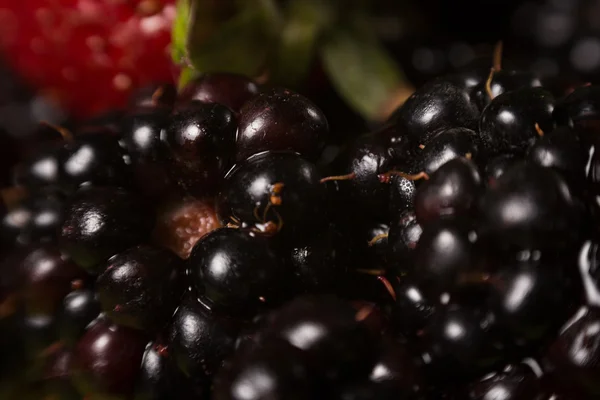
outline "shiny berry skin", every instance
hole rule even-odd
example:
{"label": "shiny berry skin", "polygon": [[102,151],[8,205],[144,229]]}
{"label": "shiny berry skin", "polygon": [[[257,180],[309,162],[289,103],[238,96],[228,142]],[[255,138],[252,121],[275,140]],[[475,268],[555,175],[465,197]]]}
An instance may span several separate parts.
{"label": "shiny berry skin", "polygon": [[83,184],[128,186],[130,182],[129,168],[124,159],[124,154],[117,140],[103,132],[82,134],[71,141],[67,141],[63,148],[60,163],[61,186],[68,192],[75,190]]}
{"label": "shiny berry skin", "polygon": [[497,273],[492,274],[490,280],[491,286],[488,300],[489,308],[494,314],[499,325],[508,331],[511,339],[518,346],[534,345],[545,339],[554,335],[561,324],[568,316],[569,306],[572,302],[567,278],[561,269],[570,267],[558,264],[548,263],[523,262],[500,266]]}
{"label": "shiny berry skin", "polygon": [[168,332],[168,350],[179,368],[184,372],[186,376],[191,377],[195,380],[202,380],[215,374],[222,365],[226,357],[233,353],[236,339],[241,326],[239,320],[235,319],[212,310],[189,294],[182,302],[174,314]]}
{"label": "shiny berry skin", "polygon": [[34,244],[37,243],[48,243],[56,241],[58,228],[62,219],[64,201],[58,196],[48,194],[44,195],[40,194],[36,194],[31,197],[24,200],[17,206],[7,211],[1,216],[0,223],[0,239],[6,246]]}
{"label": "shiny berry skin", "polygon": [[60,172],[62,159],[61,148],[52,142],[48,147],[34,151],[32,154],[26,155],[24,160],[15,167],[13,178],[14,183],[19,186],[23,186],[31,190],[36,191],[46,187],[55,187],[59,185],[61,180]]}
{"label": "shiny berry skin", "polygon": [[600,342],[597,330],[600,323],[600,310],[593,306],[591,307],[584,307],[577,312],[573,319],[565,325],[547,352],[547,369],[556,375],[554,379],[559,379],[559,385],[570,389],[574,388],[590,396],[585,398],[592,398],[600,394],[600,387],[596,378],[598,376],[600,352]]}
{"label": "shiny berry skin", "polygon": [[348,213],[353,213],[360,209],[365,217],[380,220],[386,220],[390,198],[390,186],[381,182],[379,176],[393,169],[395,153],[382,138],[374,135],[363,135],[348,143],[332,163],[328,173],[334,176],[354,174],[352,179],[332,181],[327,184],[335,188],[335,209],[341,214],[337,217],[343,220],[347,218]]}
{"label": "shiny berry skin", "polygon": [[536,123],[544,133],[549,133],[554,127],[554,122],[552,118],[552,114],[554,107],[554,96],[543,88],[525,88],[505,93],[495,98],[485,109],[482,113],[479,125],[480,136],[485,149],[491,156],[506,152],[518,153],[523,154],[537,136]]}
{"label": "shiny berry skin", "polygon": [[284,288],[282,279],[285,271],[279,258],[270,247],[265,238],[257,237],[238,229],[228,228],[220,228],[208,234],[197,243],[186,263],[189,273],[198,289],[204,288],[206,298],[217,307],[222,307],[235,311],[253,311],[263,304],[275,303],[280,299]]}
{"label": "shiny berry skin", "polygon": [[518,365],[508,365],[501,370],[490,375],[487,375],[476,382],[469,385],[469,400],[492,400],[499,394],[506,400],[540,400],[545,399],[540,380],[536,376],[528,366],[516,364]]}
{"label": "shiny berry skin", "polygon": [[194,100],[200,101],[204,103],[218,103],[226,106],[235,112],[239,113],[243,105],[260,91],[258,85],[248,78],[242,75],[227,73],[209,73],[203,75],[196,79],[189,82],[181,91],[179,95],[179,102],[184,103]]}
{"label": "shiny berry skin", "polygon": [[552,168],[561,173],[567,182],[571,184],[574,190],[576,185],[581,186],[585,178],[586,162],[586,154],[583,146],[576,131],[567,127],[559,127],[549,134],[537,139],[533,145],[529,148],[526,155],[527,159],[541,166]]}
{"label": "shiny berry skin", "polygon": [[279,341],[272,341],[258,348],[247,352],[241,351],[220,371],[215,380],[212,399],[217,400],[245,400],[278,399],[302,400],[315,398],[319,392],[315,391],[315,383],[311,376],[311,371],[303,361],[302,351],[285,342]]}
{"label": "shiny berry skin", "polygon": [[45,364],[43,368],[42,377],[45,389],[46,396],[54,396],[59,399],[71,400],[77,399],[80,397],[76,390],[73,386],[71,380],[71,366],[72,352],[68,349],[63,347],[55,350],[44,360]]}
{"label": "shiny berry skin", "polygon": [[479,112],[476,106],[472,103],[469,95],[463,88],[444,79],[440,78],[422,86],[413,93],[399,109],[394,112],[390,119],[404,129],[411,143],[415,147],[421,144],[427,146],[432,138],[438,133],[444,130],[463,127],[470,129],[476,129]]}
{"label": "shiny berry skin", "polygon": [[154,215],[143,206],[142,201],[134,195],[122,189],[106,187],[92,188],[82,188],[72,197],[70,203],[65,210],[65,218],[61,225],[59,240],[60,246],[80,266],[90,271],[99,271],[104,261],[119,252],[133,246],[144,242],[149,238],[154,222]]}
{"label": "shiny berry skin", "polygon": [[430,175],[432,174],[443,165],[449,161],[456,158],[465,157],[476,159],[479,152],[480,142],[476,133],[470,129],[464,128],[454,128],[442,132],[435,136],[428,145],[415,155],[415,171],[422,171]]}
{"label": "shiny berry skin", "polygon": [[383,337],[379,356],[369,376],[369,381],[378,386],[391,386],[396,394],[396,397],[399,393],[410,399],[419,396],[422,392],[425,385],[420,366],[413,357],[407,346],[389,337]]}
{"label": "shiny berry skin", "polygon": [[403,213],[413,209],[414,203],[414,199],[416,192],[416,182],[400,176],[393,176],[390,181],[389,217],[392,222],[399,221]]}
{"label": "shiny berry skin", "polygon": [[281,153],[268,152],[255,155],[234,167],[227,175],[218,199],[218,215],[224,223],[234,222],[271,233],[275,233],[297,238],[312,235],[327,224],[327,197],[326,186],[320,182],[321,176],[316,166],[298,155],[291,153]]}
{"label": "shiny berry skin", "polygon": [[[494,98],[506,92],[524,88],[541,87],[542,85],[540,79],[531,73],[526,71],[510,70],[495,71],[490,84],[491,91]],[[471,96],[478,106],[480,110],[483,110],[491,101],[486,89],[486,81],[483,81],[472,89]]]}
{"label": "shiny berry skin", "polygon": [[451,305],[437,309],[424,330],[423,338],[424,348],[424,360],[429,360],[426,366],[430,379],[443,385],[456,383],[484,373],[501,363],[506,354],[501,343],[496,341],[494,332],[495,326],[489,316],[479,310],[455,305]]}
{"label": "shiny berry skin", "polygon": [[593,86],[584,86],[576,88],[572,93],[557,102],[553,115],[558,125],[563,126],[575,127],[582,124],[585,126],[585,122],[596,120],[600,117],[600,86],[591,85]]}
{"label": "shiny berry skin", "polygon": [[489,187],[481,199],[479,206],[481,213],[481,233],[485,236],[491,237],[498,246],[545,249],[562,248],[574,242],[580,234],[577,227],[580,222],[579,214],[568,187],[558,174],[550,169],[526,162],[522,162],[514,165],[499,178],[493,187]]}
{"label": "shiny berry skin", "polygon": [[415,210],[418,221],[422,224],[433,221],[444,216],[470,215],[476,208],[479,197],[482,191],[481,178],[475,165],[466,158],[456,158],[444,164],[426,181],[419,186],[416,192],[414,200]]}
{"label": "shiny berry skin", "polygon": [[201,384],[197,386],[182,373],[175,364],[173,355],[169,350],[168,346],[159,341],[154,341],[147,344],[142,360],[139,373],[137,379],[134,400],[166,400],[174,398],[181,399],[187,399],[204,398],[206,390]]}
{"label": "shiny berry skin", "polygon": [[294,151],[310,159],[314,159],[318,157],[329,135],[329,127],[326,117],[319,108],[304,96],[286,89],[275,89],[258,95],[246,103],[240,112],[240,118],[236,144],[236,160],[240,162],[257,153],[265,151]]}
{"label": "shiny berry skin", "polygon": [[512,154],[506,154],[502,154],[489,159],[484,168],[485,178],[485,182],[487,186],[494,186],[499,178],[503,175],[505,171],[509,169],[516,162],[522,159]]}
{"label": "shiny berry skin", "polygon": [[42,314],[53,314],[59,309],[63,297],[69,293],[72,283],[85,277],[86,273],[64,255],[54,246],[43,246],[32,251],[23,261],[22,266],[24,275],[23,292],[23,298],[26,311],[29,315]]}
{"label": "shiny berry skin", "polygon": [[115,323],[149,332],[156,331],[165,326],[180,300],[183,292],[183,284],[182,279],[184,272],[181,260],[169,251],[146,245],[140,245],[120,253],[111,258],[103,272],[97,278],[96,287],[102,310]]}
{"label": "shiny berry skin", "polygon": [[208,196],[217,189],[222,177],[231,165],[231,159],[234,151],[237,125],[236,117],[231,110],[220,104],[193,102],[174,114],[164,132],[164,140],[168,147],[171,160],[172,179],[189,192],[201,196]]}
{"label": "shiny berry skin", "polygon": [[162,109],[147,109],[142,111],[131,112],[124,117],[122,124],[122,136],[121,141],[131,159],[133,180],[135,187],[140,189],[145,194],[155,197],[162,195],[169,188],[170,182],[166,160],[167,156],[165,143],[161,141],[161,133],[168,123],[168,110]]}
{"label": "shiny berry skin", "polygon": [[418,222],[414,211],[408,210],[399,216],[390,227],[388,239],[388,258],[392,264],[391,267],[397,273],[408,270],[412,263],[412,258],[414,255],[414,251],[419,241],[423,231],[422,227]]}
{"label": "shiny berry skin", "polygon": [[346,268],[339,261],[338,248],[343,236],[332,227],[296,245],[290,251],[290,267],[293,269],[294,279],[299,291],[308,293],[325,291],[333,289],[346,272]]}
{"label": "shiny berry skin", "polygon": [[138,331],[112,324],[107,320],[100,318],[90,325],[74,349],[72,364],[73,381],[76,387],[81,394],[91,399],[128,399],[133,393],[136,379],[146,343],[144,336]]}
{"label": "shiny berry skin", "polygon": [[392,284],[396,298],[390,309],[391,315],[391,323],[396,331],[409,338],[415,338],[420,335],[431,319],[435,312],[437,304],[436,299],[429,298],[421,286],[417,285],[409,279],[395,279],[390,282]]}
{"label": "shiny berry skin", "polygon": [[468,222],[458,219],[442,219],[425,225],[414,252],[414,268],[411,272],[410,277],[431,296],[438,296],[444,293],[450,293],[457,287],[459,278],[473,266],[473,244],[469,237],[472,233],[472,228]]}
{"label": "shiny berry skin", "polygon": [[[296,298],[276,311],[268,317],[267,327],[264,332],[264,339],[267,343],[271,340],[282,339],[304,352],[310,367],[316,369],[322,376],[333,381],[348,379],[366,374],[374,364],[376,355],[374,343],[366,326],[356,321],[356,312],[351,305],[331,295],[311,295]],[[308,327],[313,331],[320,334],[305,334]]]}
{"label": "shiny berry skin", "polygon": [[62,342],[70,346],[75,345],[84,332],[86,328],[91,322],[97,318],[101,311],[100,305],[94,290],[87,288],[80,288],[72,291],[64,297],[63,302],[62,309],[59,313],[58,322],[59,336]]}

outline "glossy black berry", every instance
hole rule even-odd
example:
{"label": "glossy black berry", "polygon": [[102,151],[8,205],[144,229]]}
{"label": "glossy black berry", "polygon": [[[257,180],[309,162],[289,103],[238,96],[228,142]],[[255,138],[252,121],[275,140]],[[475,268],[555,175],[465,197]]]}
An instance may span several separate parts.
{"label": "glossy black berry", "polygon": [[470,223],[459,219],[443,219],[431,223],[424,226],[423,232],[416,246],[413,257],[414,266],[410,274],[411,278],[430,295],[438,296],[444,293],[450,293],[458,286],[460,277],[472,268],[473,262],[473,244],[471,240],[474,234]]}
{"label": "glossy black berry", "polygon": [[486,376],[476,382],[469,385],[469,389],[468,400],[491,400],[499,394],[506,400],[541,400],[545,398],[542,388],[541,382],[534,373],[528,366],[520,364],[514,365],[506,365],[502,370]]}
{"label": "glossy black berry", "polygon": [[240,121],[236,144],[236,161],[241,161],[254,154],[265,151],[294,151],[310,159],[318,157],[328,137],[329,129],[327,119],[320,109],[304,96],[286,89],[275,89],[258,95],[245,104],[240,113]]}
{"label": "glossy black berry", "polygon": [[430,144],[425,147],[415,155],[415,171],[422,171],[430,175],[432,174],[447,162],[456,158],[464,157],[476,159],[479,153],[479,146],[480,148],[479,138],[475,132],[466,128],[454,128],[442,132],[435,136],[430,142]]}
{"label": "glossy black berry", "polygon": [[47,194],[48,195],[37,194],[23,201],[15,207],[5,211],[1,217],[0,222],[0,240],[7,246],[54,242],[56,241],[57,237],[58,228],[62,219],[64,201],[59,196]]}
{"label": "glossy black berry", "polygon": [[476,209],[477,203],[482,190],[481,178],[477,168],[471,161],[465,158],[456,158],[444,164],[427,180],[422,183],[417,190],[414,201],[415,210],[418,221],[422,224],[432,221],[444,216],[452,216],[469,215]]}
{"label": "glossy black berry", "polygon": [[13,179],[14,183],[19,186],[23,186],[35,191],[47,187],[56,187],[60,185],[61,181],[61,167],[62,157],[61,148],[52,143],[49,147],[38,151],[26,157],[20,164],[15,167]]}
{"label": "glossy black berry", "polygon": [[88,325],[97,318],[101,311],[100,305],[94,290],[87,288],[83,288],[74,290],[67,294],[63,300],[62,310],[59,313],[58,322],[59,336],[62,341],[70,346],[76,344]]}
{"label": "glossy black berry", "polygon": [[173,316],[168,332],[168,350],[178,366],[187,376],[196,378],[209,377],[217,372],[226,358],[233,352],[235,343],[238,333],[241,328],[239,321],[210,309],[205,305],[190,295],[185,298]]}
{"label": "glossy black berry", "polygon": [[558,174],[550,169],[526,162],[515,164],[498,179],[493,187],[489,187],[480,202],[481,218],[481,233],[492,238],[498,246],[514,246],[521,248],[549,249],[568,246],[578,237],[579,215],[568,187]]}
{"label": "glossy black berry", "polygon": [[263,231],[268,234],[279,233],[297,238],[312,235],[327,225],[327,195],[326,186],[320,182],[321,177],[316,166],[294,153],[276,153],[266,152],[252,157],[233,168],[227,175],[218,199],[219,204],[218,213],[223,222],[246,225],[258,231]]}
{"label": "glossy black berry", "polygon": [[496,340],[493,321],[487,314],[476,309],[454,305],[437,308],[424,331],[423,340],[424,345],[423,360],[426,364],[428,375],[432,381],[442,385],[453,384],[459,381],[463,381],[486,372],[499,365],[506,354],[501,342]]}
{"label": "glossy black berry", "polygon": [[89,326],[82,338],[78,342],[73,352],[72,369],[74,383],[81,394],[92,399],[129,398],[133,393],[136,379],[146,344],[146,340],[142,334],[135,330],[115,325],[104,319],[99,319]]}
{"label": "glossy black berry", "polygon": [[367,327],[356,320],[356,310],[349,304],[331,295],[313,295],[311,296],[299,297],[277,310],[270,316],[267,327],[264,333],[266,342],[275,338],[283,339],[297,348],[305,352],[310,367],[316,369],[325,377],[332,380],[349,379],[358,376],[362,376],[372,368],[376,355],[374,342],[371,338]]}
{"label": "glossy black berry", "polygon": [[238,311],[247,310],[252,311],[264,304],[276,303],[284,293],[284,283],[285,271],[281,261],[270,247],[266,239],[261,237],[256,237],[246,232],[231,228],[220,228],[203,237],[195,246],[190,257],[187,261],[187,268],[197,288],[204,288],[206,299],[218,306]]}
{"label": "glossy black berry", "polygon": [[576,130],[566,127],[560,127],[549,134],[537,139],[533,145],[528,149],[527,155],[527,159],[537,164],[545,167],[552,168],[563,175],[572,188],[582,185],[585,176],[586,164],[585,152]]}
{"label": "glossy black berry", "polygon": [[546,262],[542,263],[515,263],[500,266],[499,271],[493,275],[490,281],[491,287],[489,301],[489,308],[494,314],[499,325],[508,331],[511,339],[515,344],[522,346],[537,344],[542,340],[556,333],[562,322],[567,318],[571,299],[567,280],[561,269],[571,267]]}
{"label": "glossy black berry", "polygon": [[106,267],[97,279],[96,286],[102,309],[106,315],[118,324],[151,332],[161,328],[165,325],[179,302],[183,292],[183,284],[182,279],[184,272],[181,260],[169,251],[147,245],[140,245],[120,253],[109,259]]}
{"label": "glossy black berry", "polygon": [[487,186],[494,186],[499,178],[503,175],[505,171],[509,169],[516,162],[521,160],[521,158],[516,156],[513,154],[506,153],[508,154],[502,154],[489,159],[484,168],[485,182]]}
{"label": "glossy black berry", "polygon": [[62,347],[51,352],[44,361],[42,376],[44,387],[44,391],[47,396],[54,396],[59,399],[70,400],[74,400],[81,397],[71,382],[71,367],[72,353],[69,349]]}
{"label": "glossy black berry", "polygon": [[407,135],[413,146],[423,145],[427,146],[432,138],[438,133],[444,130],[463,127],[476,130],[479,113],[477,108],[472,102],[468,93],[461,87],[447,80],[440,78],[418,88],[392,116],[391,120],[400,126],[406,131]]}
{"label": "glossy black berry", "polygon": [[554,122],[552,118],[552,112],[554,108],[554,98],[551,93],[542,88],[525,88],[505,93],[495,98],[482,113],[479,125],[480,136],[485,149],[491,156],[506,152],[523,153],[540,133],[549,133],[554,127]]}
{"label": "glossy black berry", "polygon": [[153,196],[157,196],[165,192],[170,184],[165,143],[161,139],[161,133],[168,123],[169,112],[164,109],[150,109],[130,113],[125,116],[123,122],[123,131],[121,141],[131,159],[131,165],[134,185],[144,193]]}
{"label": "glossy black berry", "polygon": [[310,373],[310,369],[304,364],[302,351],[285,342],[279,341],[273,341],[249,352],[238,352],[228,365],[220,371],[215,380],[212,398],[216,400],[249,400],[272,399],[306,400],[318,397],[315,384]]}
{"label": "glossy black berry", "polygon": [[600,86],[584,86],[576,88],[572,93],[557,102],[553,115],[558,125],[574,127],[585,123],[591,120],[597,120],[600,116]]}
{"label": "glossy black berry", "polygon": [[194,100],[200,101],[206,103],[217,103],[225,105],[235,112],[239,112],[242,107],[246,102],[259,93],[259,88],[257,84],[250,79],[242,75],[227,73],[211,73],[202,75],[202,76],[188,83],[182,90],[179,95],[179,102],[184,103]]}
{"label": "glossy black berry", "polygon": [[172,179],[178,183],[189,192],[201,196],[207,196],[216,190],[224,173],[229,169],[234,149],[237,125],[236,117],[230,109],[220,104],[193,102],[172,116],[170,122],[164,132],[164,140],[168,147],[171,159]]}
{"label": "glossy black berry", "polygon": [[309,239],[293,247],[290,251],[290,265],[293,270],[295,282],[300,292],[310,293],[331,290],[335,287],[344,276],[346,269],[339,261],[339,247],[343,236],[333,228],[329,228]]}
{"label": "glossy black berry", "polygon": [[395,396],[402,395],[409,399],[416,398],[423,393],[425,386],[424,378],[419,364],[409,350],[409,347],[402,343],[389,337],[385,336],[381,342],[381,347],[378,359],[373,368],[369,377],[369,381],[377,386],[394,388],[392,392]]}
{"label": "glossy black berry", "polygon": [[381,220],[386,220],[390,198],[390,190],[388,185],[381,182],[379,175],[384,174],[393,169],[393,161],[394,153],[380,137],[372,135],[364,135],[348,143],[332,164],[328,173],[334,176],[342,176],[351,177],[351,179],[341,179],[330,182],[335,188],[335,208],[341,219],[347,219],[347,215],[358,213],[364,217]]}
{"label": "glossy black berry", "polygon": [[573,318],[567,322],[550,348],[547,355],[547,369],[554,372],[560,381],[560,385],[569,388],[575,388],[592,398],[600,394],[600,387],[596,378],[598,376],[600,353],[600,342],[597,329],[600,325],[600,312],[597,307],[583,307]]}
{"label": "glossy black berry", "polygon": [[160,341],[155,341],[148,343],[142,359],[139,373],[137,379],[134,400],[166,400],[175,398],[180,399],[188,399],[203,398],[206,394],[206,388],[202,385],[195,385],[193,381],[185,377],[185,376],[175,363],[173,355],[168,346]]}
{"label": "glossy black berry", "polygon": [[61,225],[59,240],[61,246],[72,258],[80,266],[91,271],[97,271],[108,258],[123,250],[144,242],[149,238],[154,221],[153,213],[149,212],[138,197],[122,189],[106,187],[94,188],[82,188],[73,196],[65,211],[65,218]]}
{"label": "glossy black berry", "polygon": [[32,250],[22,263],[24,278],[22,292],[26,312],[30,315],[47,315],[54,314],[60,307],[63,297],[69,293],[74,282],[81,279],[85,279],[85,273],[57,248],[53,246],[45,246]]}
{"label": "glossy black berry", "polygon": [[103,185],[112,185],[125,186],[129,185],[129,168],[124,159],[125,154],[119,145],[117,139],[102,132],[78,135],[74,140],[66,142],[63,148],[60,163],[60,186],[69,192],[77,189],[81,184]]}
{"label": "glossy black berry", "polygon": [[419,241],[423,231],[422,227],[418,222],[414,211],[408,210],[401,214],[392,224],[389,231],[388,242],[388,258],[391,264],[391,269],[397,273],[405,272],[411,268],[413,264],[412,258],[414,255],[414,251]]}
{"label": "glossy black berry", "polygon": [[471,96],[481,111],[490,103],[492,99],[504,93],[523,88],[542,87],[540,79],[530,72],[524,71],[502,69],[494,72],[492,79],[490,83],[490,88],[492,96],[491,99],[486,87],[487,80],[480,83],[472,89]]}

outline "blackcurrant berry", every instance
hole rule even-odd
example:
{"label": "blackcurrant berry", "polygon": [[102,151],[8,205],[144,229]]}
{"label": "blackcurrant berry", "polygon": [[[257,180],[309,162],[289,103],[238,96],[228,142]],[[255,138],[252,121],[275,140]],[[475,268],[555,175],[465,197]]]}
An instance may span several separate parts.
{"label": "blackcurrant berry", "polygon": [[240,113],[240,120],[236,146],[236,158],[239,163],[254,154],[265,151],[294,151],[310,159],[314,159],[318,157],[328,137],[329,131],[327,119],[318,107],[305,97],[286,89],[276,89],[260,94],[245,104]]}

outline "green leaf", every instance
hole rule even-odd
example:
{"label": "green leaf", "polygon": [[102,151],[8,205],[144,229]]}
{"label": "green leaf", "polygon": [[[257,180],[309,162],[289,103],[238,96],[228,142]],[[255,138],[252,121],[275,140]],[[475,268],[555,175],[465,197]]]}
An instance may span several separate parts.
{"label": "green leaf", "polygon": [[240,1],[236,2],[220,0],[192,0],[189,20],[187,27],[185,50],[190,63],[197,70],[203,72],[212,72],[217,71],[239,73],[252,76],[258,73],[265,63],[268,52],[280,29],[280,16],[273,0]]}
{"label": "green leaf", "polygon": [[188,83],[200,75],[200,73],[193,68],[188,66],[183,66],[181,69],[179,76],[178,83],[178,89],[180,90],[185,87]]}
{"label": "green leaf", "polygon": [[331,31],[324,40],[320,48],[320,53],[326,71],[336,89],[353,108],[368,120],[379,120],[386,105],[402,85],[403,81],[403,76],[399,67],[375,37],[360,22],[349,26],[343,26]]}
{"label": "green leaf", "polygon": [[297,86],[307,74],[316,52],[318,39],[323,31],[331,22],[335,14],[330,0],[291,0],[286,10],[286,21],[276,46],[273,58],[270,64],[270,78],[273,83],[290,87]]}
{"label": "green leaf", "polygon": [[187,56],[186,45],[188,28],[190,17],[190,9],[191,7],[190,0],[178,0],[176,4],[176,17],[172,29],[171,56],[174,63],[179,64],[183,64]]}

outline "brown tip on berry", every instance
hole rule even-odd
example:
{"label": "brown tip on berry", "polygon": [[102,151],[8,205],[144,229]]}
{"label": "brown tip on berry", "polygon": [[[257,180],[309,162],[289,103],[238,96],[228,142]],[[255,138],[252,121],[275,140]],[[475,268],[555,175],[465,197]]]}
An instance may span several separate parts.
{"label": "brown tip on berry", "polygon": [[159,214],[154,234],[155,240],[161,245],[171,250],[182,259],[187,259],[196,243],[205,235],[221,226],[213,205],[211,201],[192,198],[188,198],[169,205]]}

